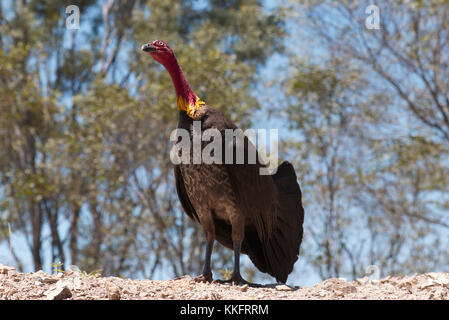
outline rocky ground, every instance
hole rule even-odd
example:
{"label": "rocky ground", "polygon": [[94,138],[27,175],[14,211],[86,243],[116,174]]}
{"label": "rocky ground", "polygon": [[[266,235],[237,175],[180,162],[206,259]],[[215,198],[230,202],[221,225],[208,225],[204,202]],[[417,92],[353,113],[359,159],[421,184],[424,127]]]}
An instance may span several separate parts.
{"label": "rocky ground", "polygon": [[14,267],[0,265],[0,300],[32,300],[36,299],[53,300],[64,299],[89,300],[108,299],[112,300],[161,299],[193,299],[197,300],[230,299],[258,300],[269,299],[405,299],[449,299],[449,273],[430,273],[408,277],[389,277],[374,281],[364,278],[351,282],[341,278],[327,280],[310,287],[293,288],[285,285],[272,285],[256,288],[247,285],[241,286],[213,283],[197,283],[189,275],[178,279],[161,281],[124,279],[116,277],[103,277],[99,275],[89,275],[72,270],[50,274],[40,271],[32,273],[21,273],[16,271]]}

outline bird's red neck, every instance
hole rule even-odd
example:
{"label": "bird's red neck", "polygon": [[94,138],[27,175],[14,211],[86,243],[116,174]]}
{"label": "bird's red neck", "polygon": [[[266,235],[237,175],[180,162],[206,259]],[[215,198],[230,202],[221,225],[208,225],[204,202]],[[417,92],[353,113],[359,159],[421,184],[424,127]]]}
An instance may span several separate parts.
{"label": "bird's red neck", "polygon": [[198,96],[194,93],[185,77],[183,72],[181,68],[174,55],[164,59],[157,57],[152,56],[164,66],[169,73],[173,82],[175,89],[177,97],[177,105],[179,110],[186,111],[189,116],[192,117],[197,109],[201,108],[204,102],[200,100]]}

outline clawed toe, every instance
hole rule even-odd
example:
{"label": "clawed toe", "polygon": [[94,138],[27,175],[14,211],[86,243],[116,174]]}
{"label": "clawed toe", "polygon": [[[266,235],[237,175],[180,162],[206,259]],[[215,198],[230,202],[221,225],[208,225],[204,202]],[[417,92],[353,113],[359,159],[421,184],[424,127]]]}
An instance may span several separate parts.
{"label": "clawed toe", "polygon": [[212,282],[212,274],[209,274],[207,275],[202,274],[192,279],[195,281],[198,282]]}
{"label": "clawed toe", "polygon": [[238,285],[240,286],[245,285],[253,286],[254,285],[245,280],[240,276],[233,276],[228,280],[224,280],[218,279],[213,281],[213,283],[225,284]]}

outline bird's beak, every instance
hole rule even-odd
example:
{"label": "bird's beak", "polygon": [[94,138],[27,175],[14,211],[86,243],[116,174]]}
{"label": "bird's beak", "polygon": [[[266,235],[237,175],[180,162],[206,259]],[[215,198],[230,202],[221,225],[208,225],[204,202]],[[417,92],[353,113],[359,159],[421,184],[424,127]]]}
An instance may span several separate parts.
{"label": "bird's beak", "polygon": [[148,43],[146,44],[145,44],[141,46],[141,50],[147,52],[154,52],[158,51],[156,49],[152,44]]}

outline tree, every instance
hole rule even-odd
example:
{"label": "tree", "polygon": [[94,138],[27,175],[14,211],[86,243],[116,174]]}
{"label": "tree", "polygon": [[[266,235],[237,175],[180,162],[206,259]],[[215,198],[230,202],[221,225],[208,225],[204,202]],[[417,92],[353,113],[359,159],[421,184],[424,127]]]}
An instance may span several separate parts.
{"label": "tree", "polygon": [[[185,217],[176,196],[169,157],[169,134],[176,126],[177,116],[172,85],[166,73],[139,50],[141,44],[161,37],[173,47],[191,84],[200,97],[244,126],[251,125],[251,111],[260,107],[252,92],[258,71],[274,49],[281,50],[283,28],[278,12],[265,13],[259,1],[206,2],[201,6],[193,1],[110,1],[78,1],[81,15],[80,30],[65,29],[65,7],[69,2],[38,1],[2,2],[0,9],[1,36],[0,41],[0,73],[2,106],[0,124],[1,145],[0,176],[0,225],[3,231],[0,241],[6,242],[8,222],[16,233],[26,235],[34,263],[33,269],[49,268],[52,262],[61,261],[65,266],[76,264],[83,270],[103,269],[103,273],[140,277],[166,277],[199,272],[203,257],[198,250],[202,243],[198,227]],[[232,255],[222,249],[214,256],[220,268],[224,268]],[[14,250],[16,264],[25,266],[26,257]]]}
{"label": "tree", "polygon": [[[446,118],[449,108],[447,101],[448,57],[446,47],[448,42],[447,23],[448,2],[399,1],[380,4],[380,29],[365,29],[365,19],[369,16],[364,13],[370,2],[295,1],[288,10],[290,20],[301,33],[289,37],[292,70],[298,70],[287,79],[287,103],[283,105],[292,126],[300,134],[287,147],[287,153],[299,152],[303,168],[305,192],[315,196],[306,207],[309,235],[305,235],[309,263],[322,278],[344,275],[353,278],[363,276],[367,265],[378,265],[382,275],[430,271],[444,268],[445,264],[439,257],[447,256],[441,235],[447,232],[445,218],[448,208],[447,156],[448,152]],[[298,64],[298,51],[302,58]]]}

